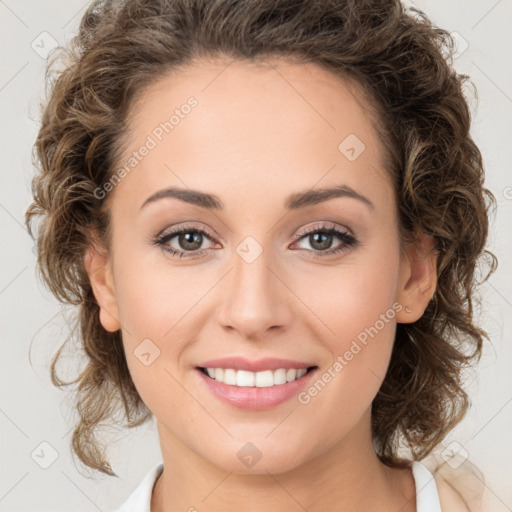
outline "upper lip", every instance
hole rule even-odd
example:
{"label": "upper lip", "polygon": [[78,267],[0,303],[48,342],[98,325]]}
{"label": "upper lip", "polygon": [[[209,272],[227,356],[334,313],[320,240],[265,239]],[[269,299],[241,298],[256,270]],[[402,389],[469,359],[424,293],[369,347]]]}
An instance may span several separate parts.
{"label": "upper lip", "polygon": [[254,372],[268,370],[275,370],[280,368],[291,369],[289,368],[300,369],[307,369],[315,364],[294,360],[275,358],[264,358],[256,360],[252,360],[241,357],[236,357],[234,356],[206,361],[197,366],[205,368],[219,368],[251,371]]}

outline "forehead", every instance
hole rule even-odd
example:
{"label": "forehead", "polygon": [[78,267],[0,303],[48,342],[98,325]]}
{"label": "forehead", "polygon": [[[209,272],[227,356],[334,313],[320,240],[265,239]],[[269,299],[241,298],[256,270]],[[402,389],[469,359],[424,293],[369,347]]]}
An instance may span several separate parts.
{"label": "forehead", "polygon": [[[167,73],[142,92],[133,105],[127,120],[128,134],[124,159],[152,138],[154,146],[125,181],[131,183],[130,189],[138,194],[149,195],[167,183],[215,192],[225,181],[234,190],[238,184],[257,189],[267,186],[305,188],[318,184],[324,186],[343,183],[356,188],[364,180],[378,193],[389,179],[383,168],[384,150],[375,128],[376,118],[372,107],[355,83],[335,75],[317,64],[271,60],[259,63],[224,60],[198,60],[180,69]],[[183,108],[191,97],[197,102],[193,108]],[[176,122],[170,125],[169,118],[174,115]],[[120,189],[129,185],[122,183]]]}
{"label": "forehead", "polygon": [[152,112],[162,118],[174,108],[179,108],[190,95],[200,100],[203,114],[223,107],[228,122],[247,120],[252,113],[251,124],[256,125],[275,120],[285,121],[288,130],[297,134],[292,123],[296,120],[310,121],[312,128],[321,125],[324,130],[341,131],[348,126],[339,123],[351,119],[350,126],[361,134],[375,125],[377,117],[369,97],[355,81],[347,76],[336,75],[321,65],[314,63],[298,63],[274,58],[264,61],[243,61],[216,58],[216,60],[197,59],[186,65],[166,73],[144,89],[132,106],[127,123],[132,129],[141,128],[149,129],[147,118]]}

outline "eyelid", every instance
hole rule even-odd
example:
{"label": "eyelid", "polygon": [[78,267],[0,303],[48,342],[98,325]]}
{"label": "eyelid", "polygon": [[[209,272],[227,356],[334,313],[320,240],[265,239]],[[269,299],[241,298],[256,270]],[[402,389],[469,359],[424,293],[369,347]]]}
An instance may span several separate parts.
{"label": "eyelid", "polygon": [[210,239],[216,239],[217,237],[207,228],[203,226],[194,225],[193,221],[185,222],[186,223],[175,226],[161,230],[154,238],[156,239],[160,239],[169,235],[174,234],[178,234],[182,232],[187,230],[194,231],[206,234]]}
{"label": "eyelid", "polygon": [[354,237],[352,231],[348,228],[344,226],[341,226],[333,222],[329,221],[320,221],[320,224],[315,224],[311,226],[300,229],[297,233],[297,239],[302,237],[313,232],[321,231],[321,230],[334,228],[339,231],[343,232],[350,236]]}

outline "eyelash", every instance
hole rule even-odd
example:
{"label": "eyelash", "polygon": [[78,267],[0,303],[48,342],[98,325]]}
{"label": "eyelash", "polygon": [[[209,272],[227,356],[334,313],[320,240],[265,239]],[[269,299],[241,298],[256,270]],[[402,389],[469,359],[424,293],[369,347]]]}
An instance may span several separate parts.
{"label": "eyelash", "polygon": [[[347,232],[333,226],[321,225],[306,229],[300,232],[294,243],[313,233],[331,234],[339,238],[343,243],[340,247],[333,249],[329,249],[322,251],[314,251],[313,257],[318,259],[330,255],[341,253],[358,244],[357,239]],[[186,251],[177,251],[173,249],[166,248],[165,244],[177,236],[184,233],[195,233],[203,235],[211,240],[213,237],[203,230],[197,227],[185,225],[157,236],[153,241],[153,245],[159,246],[164,251],[170,254],[174,257],[197,258],[211,253],[214,249],[206,249],[198,252]]]}

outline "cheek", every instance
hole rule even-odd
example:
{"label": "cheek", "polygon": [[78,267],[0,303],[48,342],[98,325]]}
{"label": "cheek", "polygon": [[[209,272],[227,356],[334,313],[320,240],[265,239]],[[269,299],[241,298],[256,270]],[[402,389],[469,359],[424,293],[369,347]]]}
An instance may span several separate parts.
{"label": "cheek", "polygon": [[399,275],[399,256],[398,249],[381,244],[385,247],[379,251],[377,245],[349,255],[340,266],[319,268],[315,273],[311,273],[305,278],[303,273],[295,278],[297,294],[302,297],[311,311],[321,320],[324,328],[318,332],[334,354],[345,352],[352,340],[358,337],[364,339],[365,332],[375,326],[379,332],[375,334],[379,340],[393,341],[394,333],[390,329],[395,321],[396,312],[393,306],[395,302]]}
{"label": "cheek", "polygon": [[396,312],[389,300],[389,293],[381,291],[370,294],[364,293],[358,298],[337,295],[339,299],[337,305],[330,303],[326,320],[334,333],[325,334],[325,328],[321,339],[323,344],[328,350],[330,357],[319,371],[317,376],[298,398],[300,403],[304,405],[309,414],[321,419],[322,436],[327,444],[329,440],[342,438],[359,425],[361,418],[367,414],[376,395],[383,382],[389,365],[396,329]]}
{"label": "cheek", "polygon": [[[122,327],[122,338],[128,366],[135,385],[144,402],[152,410],[158,407],[158,401],[166,394],[161,392],[163,387],[174,391],[175,382],[173,377],[180,380],[179,369],[180,355],[188,342],[186,334],[193,338],[190,322],[194,317],[194,307],[206,293],[205,285],[191,285],[190,276],[182,271],[169,269],[160,270],[135,258],[133,260],[120,262],[116,267],[116,295],[118,310]],[[169,394],[166,399],[175,397],[179,402],[179,394]]]}
{"label": "cheek", "polygon": [[[399,252],[385,245],[383,250],[369,250],[357,257],[346,259],[343,266],[323,272],[324,279],[302,283],[301,291],[311,309],[321,320],[314,334],[328,350],[330,357],[316,380],[303,397],[302,403],[315,402],[315,413],[329,417],[342,415],[344,422],[327,422],[327,428],[336,432],[342,428],[350,428],[370,406],[382,383],[388,367],[396,331],[396,314],[402,307],[395,302],[396,288],[399,272]],[[323,287],[318,286],[320,282],[325,283]]]}
{"label": "cheek", "polygon": [[130,343],[140,342],[137,337],[152,338],[161,343],[179,331],[182,324],[189,322],[189,318],[194,315],[194,309],[209,290],[214,282],[213,276],[209,275],[207,271],[201,273],[193,267],[175,267],[162,255],[157,263],[146,255],[138,258],[134,254],[132,259],[121,262],[117,265],[116,296],[120,318],[123,325],[126,329]]}

